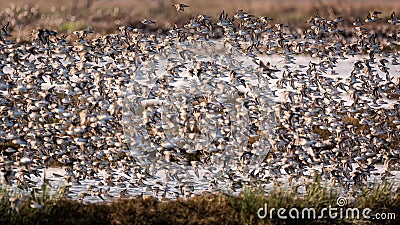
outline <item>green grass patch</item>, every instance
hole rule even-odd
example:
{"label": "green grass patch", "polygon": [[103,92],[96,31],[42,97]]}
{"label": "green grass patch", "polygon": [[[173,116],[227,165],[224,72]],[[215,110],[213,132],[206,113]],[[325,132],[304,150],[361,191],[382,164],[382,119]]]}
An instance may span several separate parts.
{"label": "green grass patch", "polygon": [[58,30],[61,32],[66,33],[76,31],[83,30],[87,28],[88,27],[84,24],[79,22],[65,22],[61,24]]}

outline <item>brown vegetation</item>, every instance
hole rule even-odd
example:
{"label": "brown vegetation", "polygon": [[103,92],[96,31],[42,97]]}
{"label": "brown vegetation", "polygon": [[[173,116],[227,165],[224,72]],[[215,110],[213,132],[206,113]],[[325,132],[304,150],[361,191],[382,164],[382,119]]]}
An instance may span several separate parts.
{"label": "brown vegetation", "polygon": [[[0,189],[0,224],[55,224],[59,225],[64,224],[148,224],[331,224],[371,224],[398,224],[399,220],[398,216],[400,212],[400,200],[397,193],[393,191],[393,185],[384,182],[377,184],[372,187],[360,189],[360,194],[345,206],[349,208],[357,207],[361,209],[371,208],[372,212],[368,215],[373,216],[377,213],[396,213],[396,219],[384,220],[350,219],[333,219],[328,217],[321,219],[294,219],[281,220],[276,217],[261,219],[257,215],[257,211],[267,203],[269,207],[295,208],[299,209],[312,207],[318,212],[324,208],[336,206],[336,198],[341,195],[336,189],[328,188],[318,182],[313,182],[306,185],[305,193],[300,194],[296,187],[276,187],[266,195],[261,191],[256,189],[244,189],[239,196],[232,196],[222,193],[216,195],[210,194],[184,199],[161,201],[151,197],[145,198],[138,196],[131,199],[119,199],[108,202],[83,204],[77,201],[42,194],[42,197],[25,197],[18,212],[9,206],[13,200],[9,192]],[[32,199],[40,203],[43,207],[39,209],[30,208],[30,204]]]}
{"label": "brown vegetation", "polygon": [[178,11],[171,5],[177,2],[172,0],[154,0],[150,1],[136,0],[123,0],[119,1],[107,0],[96,0],[88,5],[86,1],[79,1],[77,5],[73,1],[67,2],[59,0],[50,1],[46,0],[17,0],[12,2],[0,0],[1,7],[0,12],[0,22],[4,24],[10,22],[10,30],[16,40],[29,40],[32,30],[40,28],[53,29],[60,33],[71,33],[76,30],[92,29],[96,31],[94,35],[116,33],[119,26],[133,25],[139,27],[145,27],[139,22],[144,18],[158,22],[149,29],[171,29],[175,24],[180,25],[184,24],[190,19],[199,14],[211,15],[216,19],[223,10],[231,16],[238,10],[242,9],[257,16],[264,16],[273,18],[275,23],[283,23],[291,25],[295,28],[301,28],[308,25],[304,22],[312,16],[319,15],[330,19],[342,16],[345,20],[345,24],[349,25],[358,17],[364,19],[370,10],[382,11],[382,26],[378,29],[387,29],[384,23],[389,18],[392,11],[400,11],[400,2],[387,0],[379,1],[369,0],[365,1],[357,0],[350,1],[342,0],[326,1],[320,0],[289,0],[285,1],[273,0],[268,1],[264,0],[245,1],[237,0],[200,1],[188,0],[182,2],[190,6],[184,11]]}

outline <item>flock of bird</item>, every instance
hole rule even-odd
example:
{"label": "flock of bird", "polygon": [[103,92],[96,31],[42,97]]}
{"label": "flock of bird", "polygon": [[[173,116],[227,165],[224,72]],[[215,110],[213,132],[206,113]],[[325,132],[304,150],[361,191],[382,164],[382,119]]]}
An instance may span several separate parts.
{"label": "flock of bird", "polygon": [[[372,11],[365,20],[358,18],[350,28],[341,25],[345,19],[339,18],[328,20],[317,15],[308,20],[309,28],[304,30],[293,29],[283,24],[273,24],[273,18],[255,16],[239,10],[232,17],[224,12],[215,20],[208,15],[199,15],[182,27],[176,27],[165,33],[155,33],[129,26],[119,27],[119,32],[90,39],[91,30],[73,32],[74,42],[69,42],[55,31],[42,28],[32,32],[32,41],[28,43],[12,42],[7,23],[0,32],[0,168],[2,185],[28,191],[37,190],[37,176],[41,182],[48,182],[43,171],[62,166],[64,173],[53,173],[52,177],[63,179],[68,187],[88,185],[77,193],[70,192],[82,200],[92,197],[103,200],[113,197],[127,197],[139,194],[164,199],[187,197],[207,192],[230,191],[235,194],[247,185],[264,186],[281,182],[284,177],[290,185],[319,179],[340,187],[352,194],[357,194],[358,187],[370,185],[372,174],[388,180],[399,167],[400,153],[399,131],[400,127],[400,80],[397,72],[399,35],[389,35],[384,39],[364,27],[366,23],[375,23],[381,20],[380,12]],[[338,74],[337,64],[342,60],[353,60],[353,68],[349,74]],[[309,55],[308,64],[296,64],[296,55]],[[394,26],[399,22],[394,13],[386,24]],[[283,60],[276,66],[267,57],[278,57]],[[183,11],[188,5],[176,4],[177,11]],[[151,20],[142,20],[147,27],[156,23]],[[377,172],[376,166],[382,164],[384,172]],[[114,188],[119,188],[118,194],[111,194]]]}

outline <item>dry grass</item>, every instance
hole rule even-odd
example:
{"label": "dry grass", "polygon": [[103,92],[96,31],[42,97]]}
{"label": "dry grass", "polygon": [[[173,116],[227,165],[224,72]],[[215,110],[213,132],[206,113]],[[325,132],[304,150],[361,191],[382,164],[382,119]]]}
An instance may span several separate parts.
{"label": "dry grass", "polygon": [[[110,9],[114,7],[119,7],[127,11],[132,11],[136,13],[146,14],[162,6],[166,8],[162,10],[174,9],[171,5],[179,2],[184,3],[190,6],[185,12],[198,14],[199,13],[210,15],[217,15],[223,10],[229,13],[232,13],[239,9],[242,9],[256,14],[271,13],[291,13],[299,11],[303,13],[315,13],[315,10],[321,10],[328,7],[333,7],[342,10],[335,13],[349,15],[364,10],[368,13],[369,10],[395,11],[400,9],[400,1],[384,0],[379,1],[373,0],[287,0],[283,1],[279,0],[217,0],[213,1],[203,0],[185,0],[181,1],[169,0],[121,0],[117,1],[113,0],[94,0],[92,7],[88,10],[92,11],[98,9]],[[16,0],[12,2],[17,5],[31,4],[32,5],[38,4],[43,10],[47,11],[54,7],[64,6],[70,9],[73,7],[73,1],[66,2],[61,0]],[[80,10],[85,10],[85,0],[80,0],[78,5]],[[1,0],[0,5],[7,5],[10,1]]]}
{"label": "dry grass", "polygon": [[37,7],[38,15],[23,21],[23,16],[13,14],[17,19],[6,16],[0,16],[0,20],[3,24],[11,20],[10,28],[16,40],[25,40],[30,38],[29,34],[35,29],[42,28],[53,29],[61,33],[70,33],[75,30],[94,29],[97,34],[104,34],[115,33],[118,27],[124,25],[131,25],[140,26],[140,21],[144,18],[155,20],[157,24],[153,25],[152,29],[171,29],[174,24],[181,25],[198,14],[204,14],[212,16],[217,19],[222,10],[232,16],[238,9],[242,9],[257,16],[266,16],[274,18],[274,23],[283,23],[293,25],[293,27],[303,28],[308,25],[304,22],[309,18],[318,14],[327,18],[335,18],[342,15],[348,25],[358,17],[365,18],[370,10],[378,10],[383,12],[382,17],[385,22],[393,10],[400,14],[400,2],[387,0],[379,1],[369,0],[365,1],[357,0],[350,1],[340,0],[326,1],[320,0],[288,0],[284,1],[274,0],[222,0],[210,1],[202,0],[198,1],[188,0],[181,2],[191,6],[183,12],[177,12],[172,5],[178,1],[166,0],[121,0],[117,1],[111,0],[95,0],[90,8],[85,7],[85,1],[79,1],[78,8],[73,11],[73,1],[49,0],[17,0],[12,2],[10,7],[10,1],[0,0],[1,7],[0,12],[12,8]]}

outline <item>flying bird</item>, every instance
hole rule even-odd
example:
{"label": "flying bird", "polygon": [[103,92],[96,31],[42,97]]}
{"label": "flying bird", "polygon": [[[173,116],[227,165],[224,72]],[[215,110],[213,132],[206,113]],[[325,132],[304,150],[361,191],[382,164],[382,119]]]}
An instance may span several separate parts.
{"label": "flying bird", "polygon": [[391,15],[391,17],[387,22],[393,25],[397,25],[395,24],[399,23],[399,21],[395,14],[394,10]]}
{"label": "flying bird", "polygon": [[149,25],[155,24],[157,22],[150,20],[144,19],[140,22],[142,22],[142,24]]}
{"label": "flying bird", "polygon": [[175,7],[177,11],[184,11],[185,7],[186,8],[190,6],[180,3],[176,3],[178,4],[171,5]]}
{"label": "flying bird", "polygon": [[8,30],[8,27],[10,23],[8,22],[2,27],[0,35],[0,40],[4,40],[4,38],[12,36],[13,35],[9,34],[7,30]]}

